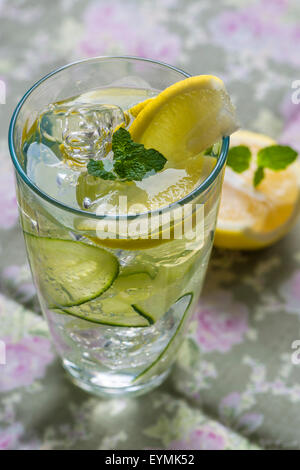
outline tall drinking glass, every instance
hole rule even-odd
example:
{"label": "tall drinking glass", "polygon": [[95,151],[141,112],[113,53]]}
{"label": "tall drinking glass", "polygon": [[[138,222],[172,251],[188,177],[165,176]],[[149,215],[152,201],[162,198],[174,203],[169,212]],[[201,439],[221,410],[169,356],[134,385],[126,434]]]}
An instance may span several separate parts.
{"label": "tall drinking glass", "polygon": [[182,199],[171,204],[163,203],[159,209],[138,214],[130,211],[116,214],[101,212],[96,213],[76,207],[47,190],[48,174],[43,175],[45,183],[42,187],[32,179],[24,148],[28,143],[25,138],[37,117],[46,106],[99,89],[114,86],[132,86],[136,83],[158,92],[190,75],[171,66],[150,60],[126,57],[101,57],[81,61],[63,67],[44,77],[29,90],[17,106],[12,119],[9,134],[9,144],[16,175],[18,204],[28,257],[42,310],[47,321],[54,345],[73,381],[83,389],[99,395],[123,395],[144,393],[160,384],[169,373],[199,298],[213,242],[224,168],[229,144],[228,137],[214,147],[210,158],[213,162],[211,169],[194,190]]}

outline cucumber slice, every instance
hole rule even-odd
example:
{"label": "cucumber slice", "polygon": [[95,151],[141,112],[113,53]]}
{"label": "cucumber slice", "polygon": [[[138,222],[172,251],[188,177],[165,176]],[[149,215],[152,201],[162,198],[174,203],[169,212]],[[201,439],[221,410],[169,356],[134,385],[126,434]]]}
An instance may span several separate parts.
{"label": "cucumber slice", "polygon": [[69,307],[61,310],[56,313],[65,313],[82,319],[91,322],[109,326],[128,327],[148,327],[151,323],[146,316],[142,315],[136,311],[132,306],[116,297],[109,297],[102,300],[102,297],[90,301],[78,306]]}
{"label": "cucumber slice", "polygon": [[121,301],[131,305],[137,302],[141,302],[147,299],[152,295],[155,288],[153,282],[147,273],[138,273],[140,274],[121,275],[119,276],[112,287],[107,292],[107,296],[113,296]]}
{"label": "cucumber slice", "polygon": [[[168,343],[162,351],[155,360],[155,361],[148,366],[145,370],[135,377],[133,381],[134,383],[142,378],[145,379],[149,372],[153,373],[153,368],[158,365],[165,356],[170,347],[174,345],[174,353],[176,348],[175,340],[181,330],[186,318],[193,300],[194,295],[192,291],[183,295],[177,299],[176,304],[184,299],[185,299],[186,303],[184,312],[173,335]],[[172,358],[175,357],[173,353]]]}
{"label": "cucumber slice", "polygon": [[121,275],[117,278],[109,290],[104,295],[79,305],[68,308],[63,308],[60,313],[64,313],[75,316],[88,321],[105,325],[125,327],[146,327],[154,323],[151,317],[146,314],[148,313],[141,312],[132,305],[134,301],[142,301],[149,297],[153,288],[153,282],[147,273],[131,274],[127,274],[126,267]]}
{"label": "cucumber slice", "polygon": [[141,262],[123,267],[120,271],[120,276],[128,276],[134,274],[145,274],[149,276],[152,280],[157,276],[158,268],[152,263]]}
{"label": "cucumber slice", "polygon": [[180,264],[168,267],[169,266],[161,266],[155,279],[156,290],[153,289],[151,295],[141,301],[133,302],[133,306],[135,310],[151,319],[154,323],[162,317],[171,307],[177,300],[183,296],[185,291],[188,289],[189,281],[192,277],[197,266],[197,259],[193,256]]}
{"label": "cucumber slice", "polygon": [[[144,298],[138,299],[134,302],[132,302],[134,309],[142,315],[146,316],[152,320],[152,323],[154,323],[160,319],[170,308],[177,300],[183,290],[183,286],[179,283],[167,284],[162,278],[158,279],[156,284],[157,286],[155,290],[153,289],[150,295]],[[160,279],[161,284],[157,283]],[[185,286],[185,283],[182,285]]]}
{"label": "cucumber slice", "polygon": [[103,249],[80,242],[66,240],[43,238],[25,234],[25,239],[32,268],[38,285],[42,293],[50,305],[58,307],[68,307],[80,305],[96,297],[98,297],[110,287],[118,275],[119,269],[119,263],[115,256]]}
{"label": "cucumber slice", "polygon": [[168,302],[165,291],[161,290],[161,291],[144,300],[132,304],[132,306],[139,314],[144,316],[150,319],[153,324],[167,312],[172,304],[172,302]]}

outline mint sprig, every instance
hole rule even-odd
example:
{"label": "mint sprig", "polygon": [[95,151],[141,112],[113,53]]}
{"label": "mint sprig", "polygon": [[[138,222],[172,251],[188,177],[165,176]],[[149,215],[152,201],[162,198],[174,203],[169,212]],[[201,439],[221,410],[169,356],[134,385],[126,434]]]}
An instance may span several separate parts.
{"label": "mint sprig", "polygon": [[[259,150],[257,154],[257,168],[254,174],[253,183],[254,187],[257,187],[265,177],[265,169],[270,169],[276,171],[284,170],[286,168],[296,160],[298,154],[295,150],[288,146],[276,145],[271,145]],[[236,173],[241,173],[248,169],[251,161],[251,151],[247,146],[239,145],[240,146],[231,147],[228,153],[228,159],[227,163]]]}
{"label": "mint sprig", "polygon": [[231,167],[234,171],[238,173],[242,173],[243,172],[249,168],[251,158],[251,154],[250,150],[247,146],[241,145],[240,146],[236,146],[229,149],[227,163],[227,165]]}
{"label": "mint sprig", "polygon": [[89,174],[103,179],[110,180],[119,179],[125,181],[139,181],[163,169],[167,160],[161,153],[154,149],[146,149],[143,144],[137,143],[132,140],[129,132],[125,128],[120,128],[113,134],[112,141],[112,149],[114,154],[113,159],[113,166],[112,171],[106,171],[102,160],[90,160],[87,166],[87,170]]}
{"label": "mint sprig", "polygon": [[275,171],[283,170],[292,163],[294,162],[298,155],[295,150],[288,146],[277,145],[273,145],[260,149],[257,155],[257,166],[264,168],[268,168]]}

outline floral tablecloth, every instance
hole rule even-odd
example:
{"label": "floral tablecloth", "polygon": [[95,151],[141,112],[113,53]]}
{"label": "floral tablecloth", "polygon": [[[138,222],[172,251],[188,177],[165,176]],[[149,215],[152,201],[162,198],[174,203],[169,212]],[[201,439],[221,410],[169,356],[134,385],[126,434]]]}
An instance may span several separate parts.
{"label": "floral tablecloth", "polygon": [[300,105],[292,104],[292,82],[300,78],[300,4],[298,0],[107,0],[90,1],[68,0],[37,1],[23,0],[0,0],[0,184],[0,292],[0,346],[6,343],[6,365],[0,365],[0,449],[269,449],[300,449],[300,366],[292,348],[293,342],[300,339],[300,223],[282,242],[257,254],[214,250],[202,298],[172,375],[164,385],[150,394],[140,398],[103,400],[87,395],[69,382],[50,343],[46,325],[40,314],[26,258],[18,220],[12,169],[7,148],[7,132],[10,116],[18,100],[33,82],[54,68],[82,57],[110,54],[138,55],[162,60],[179,66],[193,74],[212,73],[223,77],[237,105],[242,126],[266,133],[300,150]]}

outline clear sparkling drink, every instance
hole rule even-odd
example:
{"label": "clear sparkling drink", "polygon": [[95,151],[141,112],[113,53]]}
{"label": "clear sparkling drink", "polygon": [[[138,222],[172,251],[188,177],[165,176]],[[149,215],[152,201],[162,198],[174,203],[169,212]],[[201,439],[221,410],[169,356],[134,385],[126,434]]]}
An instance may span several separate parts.
{"label": "clear sparkling drink", "polygon": [[[49,102],[23,124],[20,151],[23,169],[35,190],[17,176],[20,211],[27,251],[40,302],[56,348],[73,380],[86,390],[102,395],[142,393],[159,384],[168,373],[182,340],[199,297],[212,245],[219,199],[222,173],[197,196],[197,188],[206,181],[214,170],[220,156],[222,143],[216,144],[209,151],[196,155],[187,151],[180,160],[169,158],[163,169],[138,181],[98,178],[88,173],[87,164],[91,159],[102,162],[107,173],[112,169],[114,154],[112,147],[113,134],[120,128],[129,129],[135,118],[136,105],[156,96],[160,90],[147,85],[137,86],[137,78],[134,86],[107,86],[82,93],[63,100]],[[188,205],[192,207],[183,221],[183,207]]]}

